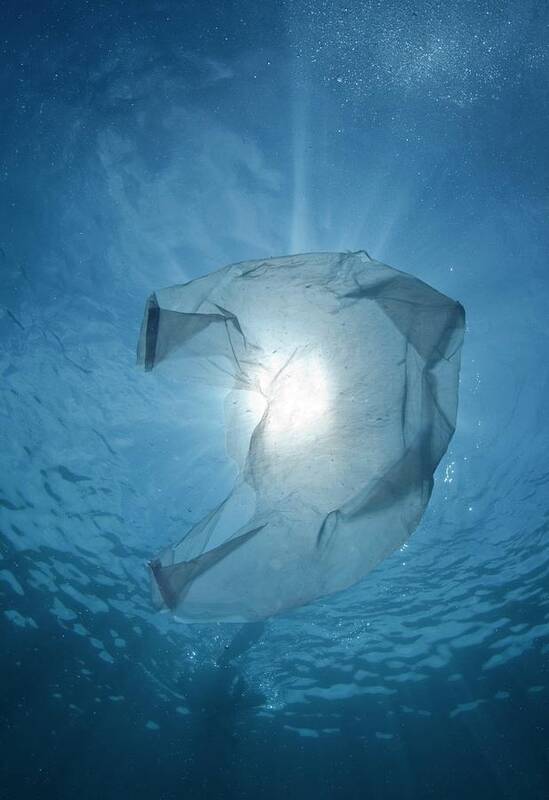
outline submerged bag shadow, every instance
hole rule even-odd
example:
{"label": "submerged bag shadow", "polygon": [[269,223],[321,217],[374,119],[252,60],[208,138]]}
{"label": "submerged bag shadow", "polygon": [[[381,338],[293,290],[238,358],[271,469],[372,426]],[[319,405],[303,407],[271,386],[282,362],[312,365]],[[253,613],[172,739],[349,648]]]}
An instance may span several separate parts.
{"label": "submerged bag shadow", "polygon": [[151,562],[156,601],[187,621],[246,621],[262,619],[354,584],[407,539],[419,523],[432,491],[434,472],[455,430],[460,356],[464,326],[463,307],[415,278],[375,261],[363,252],[306,254],[235,264],[186,284],[160,290],[148,300],[138,348],[138,362],[148,371],[167,361],[179,367],[183,386],[188,372],[199,369],[206,393],[213,384],[225,391],[226,450],[239,466],[238,478],[230,495],[185,535]]}

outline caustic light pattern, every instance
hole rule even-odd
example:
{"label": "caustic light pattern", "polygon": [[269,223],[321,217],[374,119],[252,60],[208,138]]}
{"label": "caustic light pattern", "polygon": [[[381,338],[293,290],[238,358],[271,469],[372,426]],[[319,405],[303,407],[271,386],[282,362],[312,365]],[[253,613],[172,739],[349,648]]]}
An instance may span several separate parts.
{"label": "caustic light pattern", "polygon": [[227,452],[239,469],[231,494],[182,538],[150,562],[157,605],[170,608],[186,621],[246,621],[262,619],[342,589],[358,581],[405,541],[418,525],[432,491],[434,472],[455,430],[460,356],[464,326],[464,308],[416,278],[375,261],[363,252],[297,255],[235,264],[186,284],[161,290],[149,297],[138,348],[138,362],[146,368],[175,369],[184,392],[185,382],[200,374],[206,392],[223,392]]}

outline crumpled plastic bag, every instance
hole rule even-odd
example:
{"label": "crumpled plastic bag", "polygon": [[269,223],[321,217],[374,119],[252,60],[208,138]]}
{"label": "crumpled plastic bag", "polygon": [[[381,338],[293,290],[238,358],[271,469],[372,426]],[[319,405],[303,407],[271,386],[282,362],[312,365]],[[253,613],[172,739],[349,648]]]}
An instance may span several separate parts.
{"label": "crumpled plastic bag", "polygon": [[187,621],[248,621],[266,618],[355,584],[407,539],[419,522],[432,492],[433,474],[453,435],[456,419],[460,357],[464,326],[463,307],[416,278],[375,261],[363,251],[354,253],[316,253],[238,263],[188,283],[157,291],[148,300],[138,348],[138,361],[147,371],[167,364],[180,371],[182,392],[189,375],[200,375],[205,391],[225,391],[226,452],[238,463],[238,477],[230,495],[174,545],[150,562],[156,601]]}

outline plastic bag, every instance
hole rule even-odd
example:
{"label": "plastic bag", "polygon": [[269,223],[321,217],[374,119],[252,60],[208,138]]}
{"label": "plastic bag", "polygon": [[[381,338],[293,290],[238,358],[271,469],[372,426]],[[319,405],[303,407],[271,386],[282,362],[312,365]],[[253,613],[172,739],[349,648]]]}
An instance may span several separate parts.
{"label": "plastic bag", "polygon": [[235,264],[186,284],[160,290],[149,298],[139,340],[138,361],[147,371],[166,363],[180,371],[182,388],[191,374],[203,381],[204,391],[224,391],[227,453],[238,463],[238,477],[230,495],[184,536],[150,563],[156,600],[187,621],[256,621],[353,585],[404,542],[418,525],[432,491],[434,471],[455,430],[460,356],[464,326],[463,307],[415,278],[375,261],[364,252],[306,254]]}

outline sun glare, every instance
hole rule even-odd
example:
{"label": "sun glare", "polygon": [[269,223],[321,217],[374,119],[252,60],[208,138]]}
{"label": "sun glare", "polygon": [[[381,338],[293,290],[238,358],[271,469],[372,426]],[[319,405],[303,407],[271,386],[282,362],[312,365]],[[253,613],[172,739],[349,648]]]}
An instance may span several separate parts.
{"label": "sun glare", "polygon": [[299,435],[314,426],[315,430],[324,422],[329,400],[328,381],[326,372],[319,358],[315,356],[296,356],[285,362],[281,359],[274,358],[260,379],[259,386],[262,405],[266,404],[265,430],[267,435],[279,439],[280,436]]}

